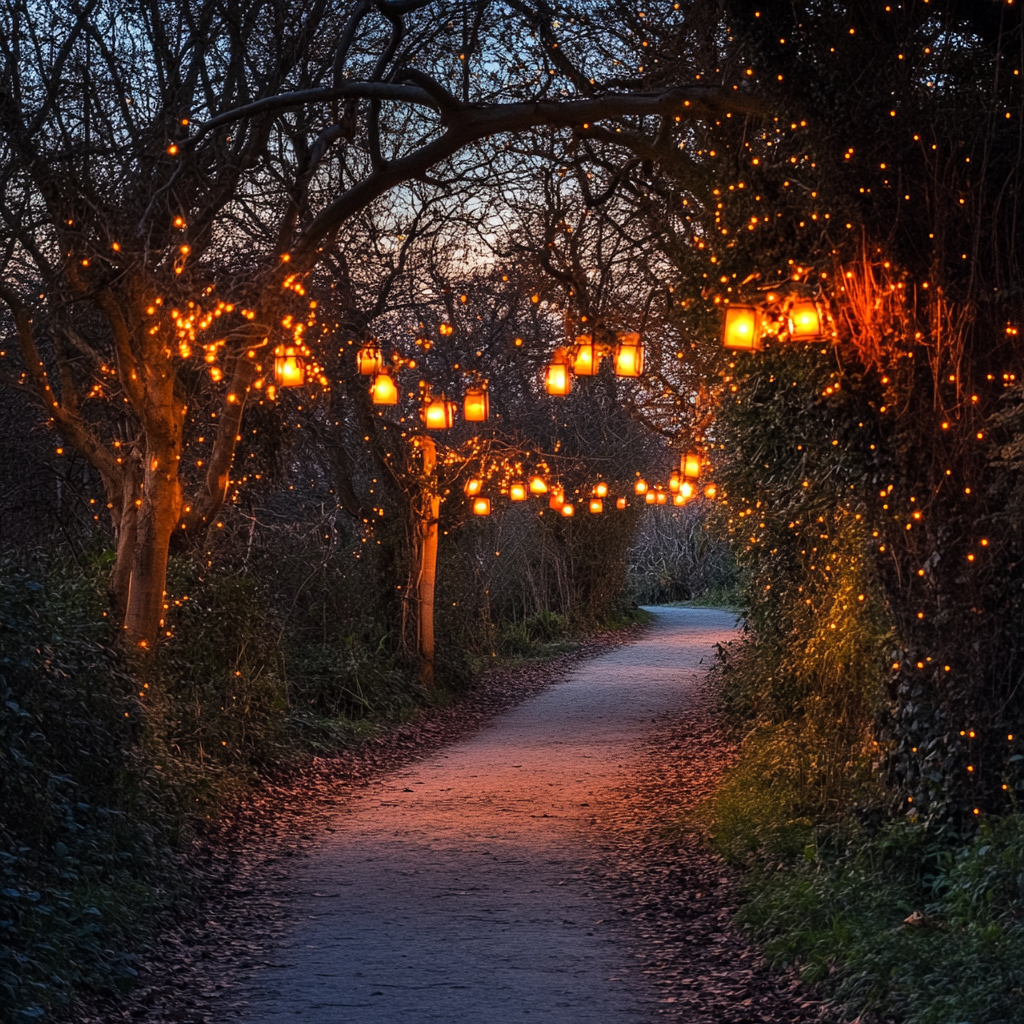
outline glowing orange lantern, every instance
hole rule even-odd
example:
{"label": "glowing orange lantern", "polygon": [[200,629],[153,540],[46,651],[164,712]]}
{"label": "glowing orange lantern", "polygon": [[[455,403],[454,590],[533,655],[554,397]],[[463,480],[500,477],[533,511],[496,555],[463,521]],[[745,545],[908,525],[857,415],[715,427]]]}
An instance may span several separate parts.
{"label": "glowing orange lantern", "polygon": [[561,489],[554,489],[550,492],[549,501],[549,507],[554,510],[559,511],[564,506],[565,502],[564,494]]}
{"label": "glowing orange lantern", "polygon": [[699,478],[701,471],[701,459],[698,453],[686,453],[681,460],[681,468],[683,476],[689,479],[695,479]]}
{"label": "glowing orange lantern", "polygon": [[509,485],[509,497],[511,501],[517,502],[526,500],[528,493],[526,484],[522,482],[515,482]]}
{"label": "glowing orange lantern", "polygon": [[673,472],[670,477],[669,484],[670,491],[674,493],[678,492],[680,487],[680,479],[678,473]]}
{"label": "glowing orange lantern", "polygon": [[483,422],[489,419],[489,396],[485,386],[473,386],[467,390],[464,397],[464,419],[471,422]]}
{"label": "glowing orange lantern", "polygon": [[374,379],[371,387],[372,403],[378,405],[396,405],[398,401],[398,390],[392,378],[386,373],[380,373]]}
{"label": "glowing orange lantern", "polygon": [[641,478],[636,481],[635,486],[635,494],[642,495],[648,493],[648,484]]}
{"label": "glowing orange lantern", "polygon": [[606,483],[602,481],[594,486],[593,491],[594,496],[601,498],[607,497],[608,487]]}
{"label": "glowing orange lantern", "polygon": [[620,510],[627,508],[627,499],[624,497],[619,497],[616,501],[616,508]]}
{"label": "glowing orange lantern", "polygon": [[592,337],[588,335],[582,335],[577,338],[572,367],[573,372],[579,376],[588,376],[595,375],[599,370],[600,357],[595,349]]}
{"label": "glowing orange lantern", "polygon": [[422,406],[420,415],[427,428],[436,430],[451,428],[454,422],[456,409],[455,403],[447,400],[443,396],[439,398],[428,398]]}
{"label": "glowing orange lantern", "polygon": [[792,341],[811,341],[820,338],[822,331],[821,315],[817,304],[811,300],[799,300],[792,303],[789,310],[789,336]]}
{"label": "glowing orange lantern", "polygon": [[561,514],[566,517],[570,517],[574,516],[574,505],[566,503],[568,504],[563,504],[560,510]]}
{"label": "glowing orange lantern", "polygon": [[686,504],[687,498],[681,493],[677,493],[673,495],[673,504],[676,506],[682,506]]}
{"label": "glowing orange lantern", "polygon": [[543,478],[538,475],[534,475],[529,482],[529,489],[532,494],[537,495],[548,493],[548,488]]}
{"label": "glowing orange lantern", "polygon": [[589,503],[589,511],[593,514],[598,514],[603,512],[603,501],[599,498],[592,498]]}
{"label": "glowing orange lantern", "polygon": [[644,348],[638,333],[632,332],[619,335],[619,344],[616,349],[615,356],[615,374],[619,376],[638,377],[642,375],[644,364]]}
{"label": "glowing orange lantern", "polygon": [[469,478],[464,486],[464,492],[467,497],[472,497],[477,495],[481,492],[483,484],[483,480],[479,478]]}
{"label": "glowing orange lantern", "polygon": [[274,375],[276,384],[283,387],[295,387],[305,385],[305,364],[299,349],[293,346],[280,345],[275,350]]}
{"label": "glowing orange lantern", "polygon": [[704,490],[704,497],[710,500],[714,500],[717,493],[717,489],[715,483],[709,483]]}
{"label": "glowing orange lantern", "polygon": [[755,306],[731,305],[726,308],[723,338],[723,345],[727,348],[746,350],[755,350],[761,348],[761,313]]}
{"label": "glowing orange lantern", "polygon": [[384,366],[382,352],[378,345],[368,344],[359,348],[357,354],[357,363],[360,374],[365,375],[375,375],[383,372]]}
{"label": "glowing orange lantern", "polygon": [[571,379],[565,348],[558,348],[555,352],[551,363],[545,369],[545,386],[548,394],[560,396],[569,395],[571,388]]}
{"label": "glowing orange lantern", "polygon": [[665,492],[660,490],[656,492],[656,503],[660,505],[667,504],[668,496]]}
{"label": "glowing orange lantern", "polygon": [[476,497],[473,503],[473,514],[481,516],[485,516],[489,515],[491,510],[490,503],[490,499],[483,497]]}
{"label": "glowing orange lantern", "polygon": [[645,502],[648,504],[655,504],[657,500],[657,492],[649,490],[645,492]]}
{"label": "glowing orange lantern", "polygon": [[679,491],[679,495],[685,500],[687,500],[693,496],[694,492],[693,484],[685,480],[680,486]]}

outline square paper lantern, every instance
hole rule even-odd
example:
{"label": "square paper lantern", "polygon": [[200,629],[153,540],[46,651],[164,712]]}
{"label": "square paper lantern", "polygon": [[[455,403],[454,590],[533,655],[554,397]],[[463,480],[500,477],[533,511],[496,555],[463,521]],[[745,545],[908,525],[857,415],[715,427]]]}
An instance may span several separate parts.
{"label": "square paper lantern", "polygon": [[381,373],[376,376],[371,387],[372,403],[378,405],[397,405],[399,396],[397,388],[392,378],[386,373]]}
{"label": "square paper lantern", "polygon": [[568,395],[571,389],[571,379],[568,365],[563,362],[552,361],[545,369],[545,387],[549,395],[563,396]]}
{"label": "square paper lantern", "polygon": [[297,347],[280,345],[275,350],[274,373],[275,382],[278,386],[287,387],[295,387],[302,386],[305,382],[305,366],[304,361]]}
{"label": "square paper lantern", "polygon": [[573,373],[579,376],[589,376],[594,375],[598,372],[600,359],[590,335],[581,335],[576,340],[572,367]]}
{"label": "square paper lantern", "polygon": [[623,511],[627,506],[627,499],[624,497],[619,497],[616,501],[616,508]]}
{"label": "square paper lantern", "polygon": [[563,504],[560,510],[561,514],[566,517],[570,517],[574,516],[575,509],[572,504],[567,503]]}
{"label": "square paper lantern", "polygon": [[479,478],[469,478],[464,486],[464,492],[467,497],[472,497],[480,494],[483,484],[483,480]]}
{"label": "square paper lantern", "polygon": [[619,342],[615,355],[615,374],[619,376],[638,377],[642,375],[644,364],[644,348],[638,333],[632,332],[619,335]]}
{"label": "square paper lantern", "polygon": [[650,490],[645,491],[645,502],[648,504],[655,504],[657,501],[657,492]]}
{"label": "square paper lantern", "polygon": [[731,305],[726,308],[723,338],[723,345],[727,348],[745,350],[760,350],[762,332],[760,311],[756,307],[743,305]]}
{"label": "square paper lantern", "polygon": [[481,516],[485,516],[489,515],[491,510],[490,505],[490,500],[485,497],[477,497],[473,503],[473,514]]}
{"label": "square paper lantern", "polygon": [[464,419],[471,422],[486,422],[489,417],[489,397],[487,391],[483,386],[467,388],[464,398]]}
{"label": "square paper lantern", "polygon": [[517,502],[526,500],[528,493],[526,484],[522,482],[512,482],[509,487],[509,500]]}
{"label": "square paper lantern", "polygon": [[377,345],[369,344],[359,348],[357,354],[357,363],[360,374],[372,376],[382,372],[384,367],[381,349]]}
{"label": "square paper lantern", "polygon": [[819,339],[822,333],[822,319],[820,311],[816,303],[812,300],[800,300],[792,303],[789,310],[789,338],[794,341],[811,341]]}
{"label": "square paper lantern", "polygon": [[421,417],[427,428],[435,430],[451,428],[455,417],[455,403],[442,398],[431,399],[424,403],[421,412]]}
{"label": "square paper lantern", "polygon": [[699,454],[690,452],[681,457],[681,467],[682,475],[688,479],[695,479],[699,478],[701,471],[701,459]]}
{"label": "square paper lantern", "polygon": [[565,504],[565,500],[563,490],[556,488],[551,490],[549,497],[549,507],[556,511],[560,511]]}
{"label": "square paper lantern", "polygon": [[589,503],[589,511],[594,514],[598,514],[603,512],[603,501],[599,498],[592,498]]}
{"label": "square paper lantern", "polygon": [[642,495],[648,493],[648,485],[646,481],[641,478],[636,481],[635,486],[635,494]]}
{"label": "square paper lantern", "polygon": [[708,483],[704,490],[704,496],[709,500],[714,500],[717,493],[717,489],[715,483]]}
{"label": "square paper lantern", "polygon": [[529,482],[529,489],[532,494],[541,495],[548,492],[548,488],[546,483],[541,475],[534,475]]}

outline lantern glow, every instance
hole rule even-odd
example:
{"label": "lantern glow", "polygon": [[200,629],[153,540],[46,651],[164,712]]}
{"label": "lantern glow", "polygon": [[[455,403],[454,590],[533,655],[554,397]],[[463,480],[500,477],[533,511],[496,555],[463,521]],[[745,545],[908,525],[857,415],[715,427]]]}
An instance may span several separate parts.
{"label": "lantern glow", "polygon": [[575,510],[573,504],[568,504],[563,504],[560,510],[561,514],[566,517],[573,517]]}
{"label": "lantern glow", "polygon": [[275,349],[274,373],[276,385],[283,387],[297,387],[305,384],[305,363],[297,347],[281,345]]}
{"label": "lantern glow", "polygon": [[657,500],[657,496],[656,492],[649,490],[645,492],[645,502],[648,504],[655,504]]}
{"label": "lantern glow", "polygon": [[800,300],[792,303],[789,312],[789,336],[792,341],[811,341],[820,338],[822,333],[821,315],[816,303],[811,300]]}
{"label": "lantern glow", "polygon": [[539,495],[544,494],[548,492],[548,488],[543,478],[538,475],[534,475],[529,482],[529,489],[532,494]]}
{"label": "lantern glow", "polygon": [[526,500],[528,493],[527,487],[525,483],[517,481],[509,485],[509,500],[517,502]]}
{"label": "lantern glow", "polygon": [[479,478],[470,478],[464,486],[464,492],[467,497],[472,497],[478,495],[482,489],[483,484],[483,480]]}
{"label": "lantern glow", "polygon": [[635,486],[635,494],[642,495],[648,493],[648,485],[646,481],[641,478],[636,481]]}
{"label": "lantern glow", "polygon": [[682,475],[688,479],[695,479],[699,478],[701,471],[701,460],[699,454],[695,453],[686,453],[681,460],[681,465]]}
{"label": "lantern glow", "polygon": [[608,490],[608,485],[603,481],[596,484],[593,489],[594,496],[600,498],[607,496]]}
{"label": "lantern glow", "polygon": [[615,374],[619,376],[632,377],[642,376],[644,364],[644,348],[638,333],[630,332],[619,336],[620,342],[615,353]]}
{"label": "lantern glow", "polygon": [[669,486],[670,491],[674,493],[678,492],[680,488],[680,478],[678,473],[674,472],[670,475]]}
{"label": "lantern glow", "polygon": [[694,493],[693,485],[689,481],[685,481],[680,485],[679,492],[679,496],[685,501],[692,497]]}
{"label": "lantern glow", "polygon": [[472,422],[483,422],[489,419],[489,396],[485,386],[467,388],[464,398],[463,414],[465,420]]}
{"label": "lantern glow", "polygon": [[398,390],[392,378],[386,373],[381,373],[374,378],[371,388],[372,402],[376,405],[396,405],[398,401]]}
{"label": "lantern glow", "polygon": [[555,489],[550,492],[549,501],[549,507],[557,512],[565,505],[564,493],[559,489]]}
{"label": "lantern glow", "polygon": [[441,429],[448,429],[453,426],[455,415],[455,403],[447,400],[443,396],[439,398],[430,398],[424,402],[421,412],[421,418],[428,429],[436,430]]}
{"label": "lantern glow", "polygon": [[595,375],[599,370],[600,357],[595,349],[592,337],[588,335],[581,335],[576,340],[576,344],[572,366],[573,373],[579,376],[588,376]]}
{"label": "lantern glow", "polygon": [[568,366],[563,362],[557,361],[557,352],[556,359],[545,368],[545,386],[547,393],[551,395],[562,396],[569,395],[571,388],[571,379]]}
{"label": "lantern glow", "polygon": [[589,511],[593,514],[598,514],[603,512],[603,501],[599,498],[592,498],[589,503]]}
{"label": "lantern glow", "polygon": [[681,506],[685,505],[687,500],[685,496],[681,493],[677,493],[673,495],[673,505],[677,506]]}
{"label": "lantern glow", "polygon": [[483,497],[477,497],[473,503],[473,515],[485,516],[489,515],[491,510],[490,505],[490,499]]}
{"label": "lantern glow", "polygon": [[369,344],[360,347],[357,353],[357,363],[360,374],[372,376],[383,372],[384,367],[381,349],[377,345]]}
{"label": "lantern glow", "polygon": [[616,501],[616,508],[620,510],[627,508],[627,499],[624,497],[619,497]]}
{"label": "lantern glow", "polygon": [[667,504],[668,496],[666,492],[662,491],[656,491],[656,503],[660,505]]}
{"label": "lantern glow", "polygon": [[723,337],[723,346],[727,348],[746,350],[755,350],[761,348],[761,313],[755,306],[731,305],[726,310]]}
{"label": "lantern glow", "polygon": [[714,500],[717,493],[717,489],[715,483],[709,483],[704,490],[704,497],[710,500]]}

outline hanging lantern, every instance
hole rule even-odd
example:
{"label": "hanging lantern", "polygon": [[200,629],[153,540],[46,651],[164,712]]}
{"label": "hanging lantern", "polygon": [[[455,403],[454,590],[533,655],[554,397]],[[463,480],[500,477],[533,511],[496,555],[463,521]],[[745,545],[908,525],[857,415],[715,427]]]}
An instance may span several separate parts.
{"label": "hanging lantern", "polygon": [[657,500],[657,492],[649,490],[645,492],[645,502],[648,504],[655,504]]}
{"label": "hanging lantern", "polygon": [[699,454],[695,453],[687,453],[681,459],[681,467],[682,475],[688,479],[695,479],[699,478],[701,471],[701,459]]}
{"label": "hanging lantern", "polygon": [[572,366],[573,373],[579,376],[591,376],[597,374],[599,367],[600,357],[593,343],[592,335],[582,335],[577,337]]}
{"label": "hanging lantern", "polygon": [[622,510],[626,508],[628,503],[626,497],[619,497],[616,501],[616,509]]}
{"label": "hanging lantern", "polygon": [[678,506],[682,506],[686,504],[687,498],[681,493],[677,493],[673,495],[673,505]]}
{"label": "hanging lantern", "polygon": [[488,516],[491,510],[490,499],[483,497],[477,497],[473,502],[472,510],[474,515],[483,516]]}
{"label": "hanging lantern", "polygon": [[670,491],[674,493],[678,492],[680,487],[680,478],[678,473],[674,472],[670,475],[669,485]]}
{"label": "hanging lantern", "polygon": [[383,372],[384,367],[383,356],[380,348],[375,344],[368,344],[359,348],[357,352],[357,363],[360,374],[372,376]]}
{"label": "hanging lantern", "polygon": [[528,494],[527,485],[522,482],[515,482],[509,485],[509,498],[511,501],[518,502],[526,500]]}
{"label": "hanging lantern", "polygon": [[605,482],[601,481],[594,486],[593,491],[593,496],[600,498],[607,496],[608,491],[608,487]]}
{"label": "hanging lantern", "polygon": [[562,515],[566,517],[570,517],[574,516],[575,509],[573,505],[568,503],[562,505],[560,511]]}
{"label": "hanging lantern", "polygon": [[379,373],[374,379],[370,389],[374,405],[397,405],[399,396],[398,390],[392,378],[386,373]]}
{"label": "hanging lantern", "polygon": [[680,486],[679,490],[679,494],[684,500],[688,500],[694,495],[694,486],[688,481],[684,481]]}
{"label": "hanging lantern", "polygon": [[531,494],[540,495],[547,493],[548,489],[547,485],[543,478],[539,475],[534,475],[529,482],[529,489]]}
{"label": "hanging lantern", "polygon": [[646,481],[641,478],[636,481],[635,486],[635,493],[639,495],[647,494],[649,489]]}
{"label": "hanging lantern", "polygon": [[666,492],[660,490],[656,492],[656,504],[661,505],[667,504],[668,496]]}
{"label": "hanging lantern", "polygon": [[619,376],[632,377],[642,376],[644,364],[644,348],[638,333],[632,332],[619,335],[619,344],[616,349],[615,356],[615,374]]}
{"label": "hanging lantern", "polygon": [[704,490],[704,497],[709,500],[714,500],[717,493],[717,489],[715,483],[708,483]]}
{"label": "hanging lantern", "polygon": [[554,510],[558,511],[561,510],[565,503],[564,494],[561,489],[552,489],[549,498],[549,507]]}
{"label": "hanging lantern", "polygon": [[305,364],[298,348],[294,346],[278,345],[275,350],[274,377],[277,385],[283,387],[297,387],[305,384]]}
{"label": "hanging lantern", "polygon": [[456,411],[455,403],[442,397],[438,398],[427,398],[422,406],[420,416],[427,428],[436,430],[452,428],[454,422]]}
{"label": "hanging lantern", "polygon": [[483,480],[479,478],[471,478],[464,484],[464,492],[467,497],[472,497],[480,494],[483,484]]}
{"label": "hanging lantern", "polygon": [[569,395],[571,388],[571,378],[567,361],[567,356],[565,348],[557,348],[551,362],[545,369],[545,386],[548,394],[560,396]]}
{"label": "hanging lantern", "polygon": [[793,302],[789,310],[789,319],[788,323],[790,339],[794,341],[812,341],[820,338],[822,333],[822,320],[820,311],[816,303],[812,300],[799,300]]}
{"label": "hanging lantern", "polygon": [[598,514],[603,512],[603,501],[599,498],[592,498],[589,503],[589,511],[593,514]]}
{"label": "hanging lantern", "polygon": [[732,349],[751,350],[761,349],[761,313],[755,306],[731,305],[726,308],[723,336],[723,347]]}
{"label": "hanging lantern", "polygon": [[468,388],[464,397],[464,419],[471,422],[483,422],[489,419],[489,396],[485,386],[481,385]]}

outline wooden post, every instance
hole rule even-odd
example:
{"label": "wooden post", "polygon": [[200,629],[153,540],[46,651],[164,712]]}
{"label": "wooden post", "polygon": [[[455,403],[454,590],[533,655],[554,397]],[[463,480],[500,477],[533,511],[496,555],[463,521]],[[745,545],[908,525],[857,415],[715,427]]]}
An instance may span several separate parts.
{"label": "wooden post", "polygon": [[416,510],[417,628],[417,641],[420,682],[427,688],[434,686],[434,609],[440,499],[435,486],[436,450],[433,439],[424,434],[413,440],[421,452],[422,464],[419,499]]}

